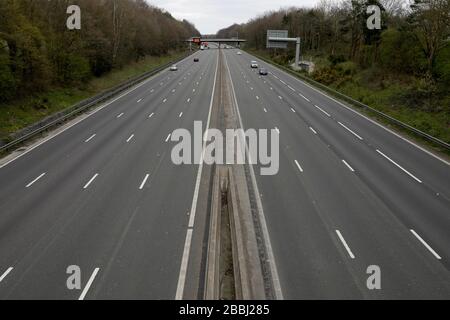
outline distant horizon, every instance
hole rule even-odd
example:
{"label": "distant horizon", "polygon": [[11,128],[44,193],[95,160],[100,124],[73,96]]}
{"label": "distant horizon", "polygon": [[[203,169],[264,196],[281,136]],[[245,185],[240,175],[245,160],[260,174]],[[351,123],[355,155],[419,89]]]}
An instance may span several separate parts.
{"label": "distant horizon", "polygon": [[229,1],[216,0],[145,0],[150,4],[165,10],[177,19],[181,20],[185,19],[193,23],[202,35],[211,35],[216,34],[220,30],[228,27],[234,24],[240,24],[248,22],[251,19],[266,12],[289,7],[314,7],[320,0],[281,0],[277,1],[261,0],[227,0]]}

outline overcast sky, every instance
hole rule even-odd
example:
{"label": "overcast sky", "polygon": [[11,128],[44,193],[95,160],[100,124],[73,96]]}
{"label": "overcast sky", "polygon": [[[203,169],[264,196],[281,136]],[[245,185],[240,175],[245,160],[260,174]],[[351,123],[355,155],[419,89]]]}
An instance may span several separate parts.
{"label": "overcast sky", "polygon": [[186,19],[194,23],[198,30],[203,34],[215,34],[218,30],[229,26],[235,23],[243,23],[254,17],[267,11],[279,9],[281,7],[295,6],[300,7],[312,7],[320,0],[146,0],[151,4],[164,9],[171,13],[176,19]]}

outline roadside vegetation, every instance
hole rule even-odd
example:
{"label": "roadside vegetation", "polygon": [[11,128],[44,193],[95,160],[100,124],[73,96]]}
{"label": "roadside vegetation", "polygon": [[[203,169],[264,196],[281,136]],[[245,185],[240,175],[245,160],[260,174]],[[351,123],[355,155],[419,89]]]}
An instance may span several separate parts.
{"label": "roadside vegetation", "polygon": [[[314,9],[293,8],[267,13],[241,25],[234,25],[220,31],[218,37],[234,36],[239,31],[239,36],[248,39],[247,49],[288,67],[294,60],[295,50],[266,49],[266,29],[282,29],[289,30],[289,37],[302,37],[302,59],[314,62],[315,70],[311,73],[302,73],[342,93],[373,107],[440,139],[450,143],[450,0],[414,0],[409,1],[393,0],[324,0]],[[366,26],[367,17],[366,7],[371,4],[378,5],[382,10],[382,28],[378,30],[369,30]]]}
{"label": "roadside vegetation", "polygon": [[8,103],[0,104],[0,140],[8,140],[9,135],[52,114],[69,107],[81,101],[104,91],[128,80],[167,63],[183,55],[183,51],[172,51],[161,57],[148,56],[136,62],[132,62],[121,68],[116,68],[100,77],[95,77],[84,84],[76,86],[58,87],[54,87],[50,90],[39,92],[21,99],[16,99]]}
{"label": "roadside vegetation", "polygon": [[[82,0],[74,0],[69,3],[65,0],[0,0],[0,140],[6,139],[8,135],[70,105],[179,57],[187,47],[182,41],[200,32],[189,22],[176,20],[168,13],[150,5],[144,0],[106,0],[102,1]],[[69,30],[66,26],[66,21],[69,16],[66,11],[69,4],[80,5],[82,19],[81,30]]]}

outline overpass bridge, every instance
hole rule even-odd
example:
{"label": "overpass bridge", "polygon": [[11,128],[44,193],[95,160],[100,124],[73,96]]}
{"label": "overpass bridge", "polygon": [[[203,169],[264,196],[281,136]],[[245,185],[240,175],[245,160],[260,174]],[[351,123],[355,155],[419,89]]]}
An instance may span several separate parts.
{"label": "overpass bridge", "polygon": [[198,44],[200,45],[203,42],[218,43],[220,48],[221,43],[222,44],[234,44],[238,47],[240,47],[240,44],[248,41],[244,39],[234,38],[209,38],[197,37],[193,37],[190,39],[186,40],[186,42]]}

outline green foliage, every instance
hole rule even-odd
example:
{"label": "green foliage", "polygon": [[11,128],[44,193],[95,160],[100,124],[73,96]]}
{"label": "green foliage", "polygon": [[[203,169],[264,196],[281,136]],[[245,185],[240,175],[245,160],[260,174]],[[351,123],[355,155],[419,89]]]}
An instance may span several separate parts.
{"label": "green foliage", "polygon": [[[58,111],[62,110],[80,101],[103,91],[127,80],[166,63],[180,56],[181,52],[170,52],[167,56],[159,57],[153,57],[149,56],[137,62],[133,62],[122,68],[114,70],[99,78],[94,78],[86,82],[82,89],[75,87],[54,87],[50,90],[28,96],[8,102],[0,102],[0,139],[4,140],[8,139],[8,135]],[[0,54],[0,69],[2,64]],[[5,75],[1,71],[0,76]],[[4,84],[0,81],[0,86]]]}
{"label": "green foliage", "polygon": [[9,58],[6,54],[0,54],[0,103],[3,101],[7,101],[11,99],[14,95],[15,90],[16,88],[16,84],[14,76],[12,72],[11,73]]}
{"label": "green foliage", "polygon": [[328,56],[328,59],[333,66],[337,65],[339,63],[345,62],[346,60],[345,56],[341,54],[339,55],[338,55],[333,54]]}
{"label": "green foliage", "polygon": [[334,68],[330,67],[325,67],[315,71],[313,74],[313,79],[326,85],[330,85],[337,81],[339,77],[338,71]]}
{"label": "green foliage", "polygon": [[75,54],[62,52],[57,58],[57,65],[58,73],[57,71],[58,82],[65,85],[74,84],[78,84],[82,83],[90,78],[91,72],[89,63],[88,59]]}
{"label": "green foliage", "polygon": [[426,70],[427,66],[426,58],[413,35],[407,31],[402,31],[394,29],[387,29],[382,35],[382,42],[380,50],[380,61],[381,65],[394,72],[397,72],[413,74],[421,74]]}
{"label": "green foliage", "polygon": [[75,4],[80,5],[82,12],[82,23],[81,30],[67,30],[66,25],[68,2],[59,0],[0,0],[0,94],[0,100],[11,101],[27,95],[37,95],[53,87],[84,85],[93,76],[101,76],[110,71],[151,55],[165,55],[171,50],[178,49],[186,38],[199,34],[198,30],[187,20],[180,21],[173,18],[170,14],[150,5],[143,0],[122,0],[106,1],[76,0]]}
{"label": "green foliage", "polygon": [[446,86],[448,91],[450,91],[450,42],[445,48],[441,50],[439,54],[437,55],[435,64],[433,70],[433,72],[436,76],[442,83],[443,86]]}
{"label": "green foliage", "polygon": [[[450,142],[450,15],[450,0],[411,0],[409,10],[405,10],[394,1],[366,0],[344,0],[342,1],[323,1],[315,9],[301,8],[291,8],[267,13],[241,25],[234,25],[221,31],[225,34],[232,34],[237,31],[248,40],[247,45],[264,56],[270,56],[273,61],[287,66],[287,58],[292,57],[293,47],[286,50],[277,50],[275,55],[269,50],[264,51],[267,29],[288,29],[290,37],[300,36],[302,40],[302,51],[303,59],[310,59],[316,64],[316,71],[311,75],[314,79],[360,101],[445,141]],[[388,8],[382,8],[382,30],[369,30],[366,26],[367,15],[366,8],[368,4],[386,4]],[[416,5],[423,2],[427,5]]]}
{"label": "green foliage", "polygon": [[347,62],[338,63],[340,64],[336,65],[336,69],[338,70],[340,75],[347,76],[352,76],[356,74],[358,68],[357,64],[351,61],[345,61]]}

